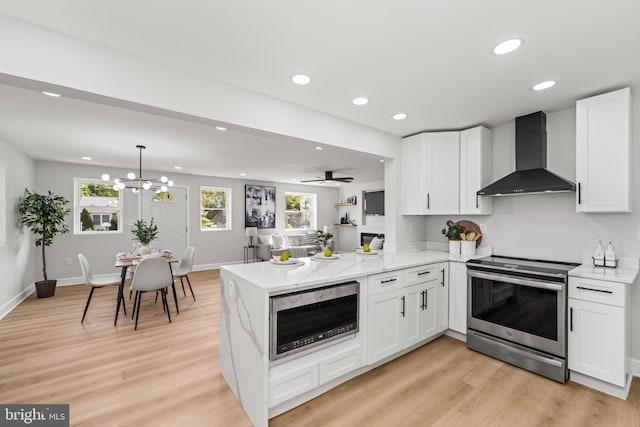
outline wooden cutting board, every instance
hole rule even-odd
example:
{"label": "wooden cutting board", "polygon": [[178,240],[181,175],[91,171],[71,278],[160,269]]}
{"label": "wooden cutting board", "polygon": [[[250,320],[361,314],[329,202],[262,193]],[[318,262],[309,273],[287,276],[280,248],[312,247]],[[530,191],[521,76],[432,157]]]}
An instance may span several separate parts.
{"label": "wooden cutting board", "polygon": [[[480,228],[477,224],[471,221],[466,220],[462,220],[455,223],[457,225],[464,227],[465,232],[474,232],[477,234],[482,234]],[[479,247],[480,244],[482,239],[482,235],[481,236],[476,242],[476,247]]]}

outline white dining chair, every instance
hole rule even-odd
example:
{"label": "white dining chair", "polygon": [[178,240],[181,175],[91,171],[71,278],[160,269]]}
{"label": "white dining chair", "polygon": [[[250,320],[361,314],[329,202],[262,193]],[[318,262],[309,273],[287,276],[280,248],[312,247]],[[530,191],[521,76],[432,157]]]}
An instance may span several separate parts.
{"label": "white dining chair", "polygon": [[[78,258],[82,271],[84,277],[85,283],[91,287],[91,290],[88,297],[82,317],[81,324],[83,323],[95,289],[113,285],[119,285],[121,281],[117,280],[114,281],[112,278],[97,278],[91,273],[89,261],[83,253],[78,253]],[[124,305],[124,297],[121,302],[126,316],[126,309]]]}
{"label": "white dining chair", "polygon": [[183,279],[186,278],[189,287],[194,301],[196,300],[188,275],[188,274],[192,272],[194,258],[195,248],[193,247],[188,247],[185,251],[178,267],[173,274],[174,278],[180,278],[184,296],[186,295]]}
{"label": "white dining chair", "polygon": [[132,279],[131,290],[135,292],[133,313],[135,313],[135,325],[134,330],[137,330],[142,294],[149,291],[160,291],[162,297],[163,307],[167,314],[170,324],[171,318],[167,301],[167,287],[173,285],[173,279],[168,261],[161,257],[142,258],[142,260],[137,266],[135,274]]}

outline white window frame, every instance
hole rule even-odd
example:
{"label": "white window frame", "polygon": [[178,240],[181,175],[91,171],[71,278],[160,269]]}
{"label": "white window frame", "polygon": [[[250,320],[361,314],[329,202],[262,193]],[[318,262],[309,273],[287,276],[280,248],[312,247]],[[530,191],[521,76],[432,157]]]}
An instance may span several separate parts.
{"label": "white window frame", "polygon": [[[312,230],[317,230],[317,209],[318,211],[317,202],[317,194],[315,193],[294,192],[285,192],[285,199],[284,208],[285,206],[284,215],[284,224],[286,230],[303,230],[307,229]],[[291,229],[287,228],[287,212],[298,212],[296,211],[286,211],[286,196],[301,196],[310,197],[312,206],[311,209],[311,214],[310,224],[308,227],[292,228]]]}
{"label": "white window frame", "polygon": [[123,202],[123,192],[118,190],[118,204],[119,208],[118,213],[118,230],[112,231],[112,230],[84,232],[82,230],[82,225],[80,219],[81,212],[84,207],[80,205],[80,183],[88,183],[105,184],[104,180],[91,178],[76,178],[74,180],[74,196],[73,219],[74,227],[73,225],[74,235],[105,235],[122,234],[124,225],[123,218],[124,209]]}
{"label": "white window frame", "polygon": [[[200,231],[203,231],[207,232],[212,231],[232,231],[232,192],[231,188],[223,187],[205,186],[201,186],[199,193],[199,202],[200,206],[199,213]],[[203,190],[211,191],[224,191],[226,195],[226,200],[225,207],[227,223],[225,228],[202,228],[202,213],[203,209],[202,202],[202,194]]]}

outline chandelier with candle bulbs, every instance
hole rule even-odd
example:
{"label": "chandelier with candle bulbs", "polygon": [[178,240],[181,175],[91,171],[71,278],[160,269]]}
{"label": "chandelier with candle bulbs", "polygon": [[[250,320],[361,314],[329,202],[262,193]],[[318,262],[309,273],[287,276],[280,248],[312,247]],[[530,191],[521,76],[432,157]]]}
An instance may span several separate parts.
{"label": "chandelier with candle bulbs", "polygon": [[117,191],[129,189],[134,193],[137,193],[141,190],[149,190],[158,193],[167,192],[169,187],[175,184],[165,176],[158,178],[149,179],[142,176],[142,150],[147,148],[142,145],[135,145],[139,150],[139,169],[137,177],[134,172],[129,172],[125,178],[115,178],[106,173],[102,175],[102,179],[113,183],[112,188]]}

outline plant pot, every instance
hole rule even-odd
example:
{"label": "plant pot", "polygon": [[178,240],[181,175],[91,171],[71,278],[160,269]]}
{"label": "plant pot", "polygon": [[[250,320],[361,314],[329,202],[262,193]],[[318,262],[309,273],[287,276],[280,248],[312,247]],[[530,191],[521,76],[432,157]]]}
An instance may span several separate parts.
{"label": "plant pot", "polygon": [[449,253],[454,254],[460,254],[461,252],[461,241],[457,240],[449,240]]}
{"label": "plant pot", "polygon": [[37,295],[37,298],[45,298],[54,296],[56,288],[57,280],[48,280],[44,281],[39,281],[35,282],[36,291]]}
{"label": "plant pot", "polygon": [[152,253],[152,251],[151,247],[147,246],[141,246],[139,249],[140,256],[141,255],[147,255]]}
{"label": "plant pot", "polygon": [[462,241],[461,244],[461,254],[470,255],[475,255],[476,251],[476,241]]}

